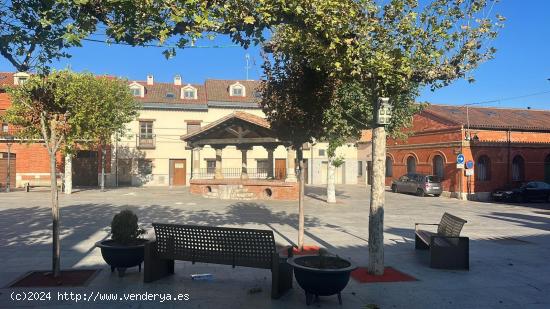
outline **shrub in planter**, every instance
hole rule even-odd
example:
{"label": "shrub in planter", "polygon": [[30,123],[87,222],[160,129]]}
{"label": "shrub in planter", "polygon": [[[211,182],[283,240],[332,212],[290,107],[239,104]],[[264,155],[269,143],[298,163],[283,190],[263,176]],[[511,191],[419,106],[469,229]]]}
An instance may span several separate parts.
{"label": "shrub in planter", "polygon": [[131,267],[138,266],[141,272],[141,264],[144,258],[144,244],[148,241],[139,237],[145,233],[145,230],[139,228],[137,216],[130,210],[124,210],[115,215],[111,223],[111,231],[112,235],[110,240],[106,240],[96,243],[96,246],[101,248],[102,255],[104,259],[111,267],[112,272],[117,269],[120,277],[124,276],[127,267]]}

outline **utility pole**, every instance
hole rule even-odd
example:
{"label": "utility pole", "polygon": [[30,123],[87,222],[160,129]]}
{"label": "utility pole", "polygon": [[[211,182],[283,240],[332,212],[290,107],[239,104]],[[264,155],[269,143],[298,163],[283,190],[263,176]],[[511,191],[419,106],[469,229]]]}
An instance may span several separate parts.
{"label": "utility pole", "polygon": [[249,78],[250,61],[250,55],[248,53],[245,55],[246,63],[245,69],[246,71],[246,79],[248,82]]}
{"label": "utility pole", "polygon": [[386,137],[385,125],[389,124],[391,117],[391,106],[388,98],[379,98],[376,106],[375,117],[372,139],[372,152],[373,172],[371,190],[369,221],[369,229],[368,246],[369,250],[368,269],[369,273],[376,275],[383,275],[384,271],[384,215],[385,193],[385,179]]}

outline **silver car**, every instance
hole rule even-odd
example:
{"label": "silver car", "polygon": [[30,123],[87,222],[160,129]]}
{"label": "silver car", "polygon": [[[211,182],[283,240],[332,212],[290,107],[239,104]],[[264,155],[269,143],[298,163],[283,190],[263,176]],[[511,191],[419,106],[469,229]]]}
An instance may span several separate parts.
{"label": "silver car", "polygon": [[426,175],[414,173],[410,173],[400,177],[399,179],[392,182],[391,188],[393,192],[414,193],[419,196],[425,196],[429,194],[433,195],[437,197],[441,195],[442,189],[441,181],[438,176],[430,175]]}

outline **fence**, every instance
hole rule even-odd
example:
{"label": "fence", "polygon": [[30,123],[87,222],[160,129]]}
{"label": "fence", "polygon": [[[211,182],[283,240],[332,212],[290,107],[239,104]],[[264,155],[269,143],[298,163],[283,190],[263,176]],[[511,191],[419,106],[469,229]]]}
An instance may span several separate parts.
{"label": "fence", "polygon": [[[192,171],[192,179],[214,179],[215,173],[215,168],[202,168],[197,171]],[[264,168],[247,168],[247,174],[249,179],[268,179],[268,169]],[[240,178],[242,173],[242,168],[222,168],[222,174],[224,178],[229,179],[234,178],[232,179]],[[273,176],[278,175],[285,175],[286,169],[279,168],[281,169],[274,168]]]}

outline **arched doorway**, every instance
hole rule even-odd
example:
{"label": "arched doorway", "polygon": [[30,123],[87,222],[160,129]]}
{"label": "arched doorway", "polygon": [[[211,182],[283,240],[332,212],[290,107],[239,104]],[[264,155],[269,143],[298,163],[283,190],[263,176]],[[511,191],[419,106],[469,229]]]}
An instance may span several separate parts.
{"label": "arched doorway", "polygon": [[436,177],[437,175],[441,181],[444,177],[444,160],[442,156],[441,155],[437,155],[435,157],[434,155],[432,162],[433,166],[432,167],[433,173]]}
{"label": "arched doorway", "polygon": [[407,173],[416,173],[416,164],[417,166],[416,158],[413,156],[409,156],[407,159]]}
{"label": "arched doorway", "polygon": [[546,183],[550,183],[550,154],[546,156],[544,163],[544,180]]}
{"label": "arched doorway", "polygon": [[393,161],[391,157],[386,157],[386,177],[392,177],[393,175]]}

